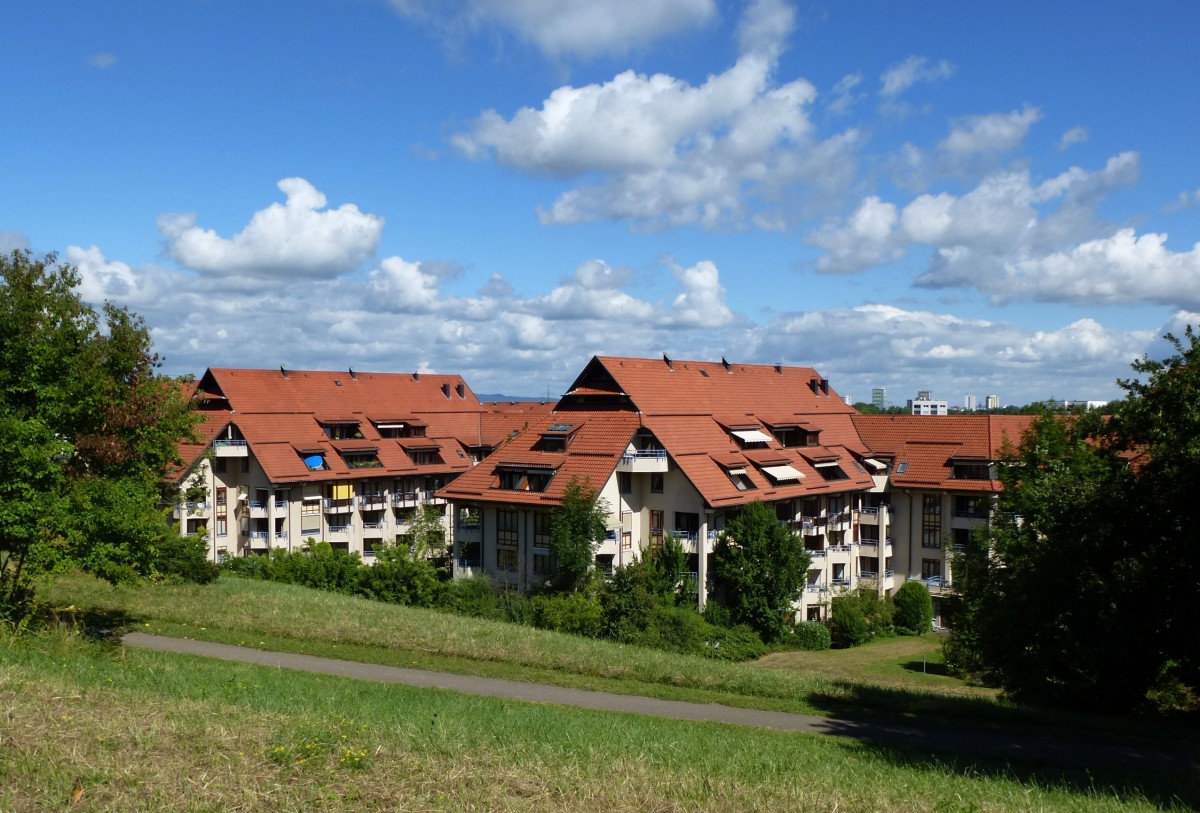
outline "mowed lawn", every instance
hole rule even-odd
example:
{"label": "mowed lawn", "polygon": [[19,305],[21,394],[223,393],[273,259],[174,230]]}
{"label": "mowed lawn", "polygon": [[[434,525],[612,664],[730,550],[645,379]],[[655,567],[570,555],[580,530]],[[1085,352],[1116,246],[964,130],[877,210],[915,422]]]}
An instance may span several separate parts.
{"label": "mowed lawn", "polygon": [[[273,810],[282,808],[340,810],[963,810],[1181,810],[1197,803],[1196,777],[1147,772],[1105,775],[867,744],[844,739],[590,712],[326,677],[93,643],[63,631],[0,641],[0,810],[84,809],[103,810]],[[899,703],[908,716],[947,703],[948,717],[994,725],[1013,709],[943,675],[917,672],[911,665],[936,650],[936,641],[895,639],[843,653],[780,653],[759,664],[722,664],[264,583],[224,578],[214,585],[116,588],[73,575],[43,587],[43,596],[67,618],[97,627],[117,622],[131,628],[364,660],[655,695],[804,711],[860,702]]]}

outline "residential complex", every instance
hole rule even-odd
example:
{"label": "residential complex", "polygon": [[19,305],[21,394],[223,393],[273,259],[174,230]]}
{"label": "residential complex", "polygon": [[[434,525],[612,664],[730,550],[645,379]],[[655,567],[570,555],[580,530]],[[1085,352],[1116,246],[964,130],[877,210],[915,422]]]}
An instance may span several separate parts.
{"label": "residential complex", "polygon": [[935,400],[929,391],[919,391],[917,399],[908,399],[907,406],[912,415],[948,415],[948,402],[943,400]]}
{"label": "residential complex", "polygon": [[1022,416],[966,416],[860,415],[812,368],[594,356],[556,404],[482,404],[458,376],[210,369],[196,386],[205,443],[184,449],[190,467],[180,486],[200,486],[207,499],[178,507],[185,531],[207,530],[213,558],[301,546],[315,538],[371,559],[379,546],[405,535],[419,506],[433,504],[445,511],[456,573],[486,572],[508,587],[528,590],[546,582],[551,569],[550,518],[572,480],[596,489],[608,510],[608,532],[596,551],[597,567],[604,570],[630,563],[672,535],[680,540],[688,553],[701,607],[708,599],[712,550],[727,522],[747,503],[760,500],[772,506],[779,521],[801,534],[812,559],[797,617],[827,619],[831,596],[864,586],[887,594],[906,580],[922,579],[938,598],[953,587],[947,559],[986,518],[998,486],[993,465],[1005,441],[1015,444],[1030,419]]}

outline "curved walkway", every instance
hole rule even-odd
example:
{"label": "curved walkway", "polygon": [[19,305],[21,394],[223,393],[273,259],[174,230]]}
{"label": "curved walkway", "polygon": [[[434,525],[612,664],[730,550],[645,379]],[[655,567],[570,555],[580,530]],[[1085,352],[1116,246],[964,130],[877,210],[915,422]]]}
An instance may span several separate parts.
{"label": "curved walkway", "polygon": [[934,751],[967,752],[993,759],[1030,761],[1073,767],[1106,767],[1139,770],[1196,770],[1200,764],[1198,754],[1105,743],[1071,741],[1025,734],[1008,735],[935,726],[877,722],[748,709],[583,690],[475,676],[469,676],[350,661],[186,639],[127,632],[121,639],[125,646],[201,656],[218,659],[371,681],[448,690],[468,694],[683,720],[721,723],[789,731],[843,736],[881,744]]}

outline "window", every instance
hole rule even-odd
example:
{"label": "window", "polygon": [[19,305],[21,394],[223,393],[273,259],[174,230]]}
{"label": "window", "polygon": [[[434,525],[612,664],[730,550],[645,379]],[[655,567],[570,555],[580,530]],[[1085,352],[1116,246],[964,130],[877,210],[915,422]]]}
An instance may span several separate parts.
{"label": "window", "polygon": [[927,580],[933,578],[941,578],[942,574],[942,561],[939,559],[922,559],[922,579]]}
{"label": "window", "polygon": [[567,440],[566,436],[556,435],[542,437],[539,443],[539,450],[545,452],[564,452],[566,448]]}
{"label": "window", "polygon": [[407,451],[412,462],[416,465],[434,465],[442,463],[439,452],[434,449],[415,449]]}
{"label": "window", "polygon": [[532,571],[534,576],[547,576],[551,575],[553,570],[552,555],[548,553],[538,553],[534,552],[532,559]]}
{"label": "window", "polygon": [[863,543],[877,545],[880,538],[878,525],[859,525],[860,535],[860,539]]}
{"label": "window", "polygon": [[517,551],[513,548],[498,548],[496,554],[497,570],[504,571],[514,571],[518,569]]}
{"label": "window", "polygon": [[954,516],[968,518],[988,518],[988,498],[983,496],[975,496],[957,495],[954,499]]}
{"label": "window", "polygon": [[330,421],[332,422],[322,423],[322,428],[328,438],[332,440],[346,440],[362,438],[362,434],[357,421]]}
{"label": "window", "polygon": [[221,457],[216,457],[213,462],[213,469],[214,473],[223,474],[227,472],[227,458]]}
{"label": "window", "polygon": [[383,466],[379,460],[375,451],[361,450],[363,451],[347,451],[343,453],[343,459],[349,468],[359,469],[362,468],[378,468]]}
{"label": "window", "polygon": [[301,516],[312,516],[321,514],[321,505],[320,498],[306,498],[302,503]]}
{"label": "window", "polygon": [[825,481],[833,481],[849,479],[849,477],[836,462],[826,462],[824,463],[817,463],[813,465]]}
{"label": "window", "polygon": [[219,538],[227,535],[227,521],[225,516],[220,516],[215,519],[216,530],[216,534]]}
{"label": "window", "polygon": [[250,469],[250,461],[248,456],[242,458],[241,467],[242,473],[249,473]]}
{"label": "window", "polygon": [[749,478],[745,469],[731,469],[728,473],[731,480],[735,486],[740,491],[752,490],[756,488],[754,484]]}
{"label": "window", "polygon": [[620,495],[631,495],[633,491],[632,480],[632,474],[629,472],[618,472],[618,487]]}
{"label": "window", "polygon": [[516,547],[518,540],[518,515],[517,511],[497,510],[497,545]]}
{"label": "window", "polygon": [[839,514],[845,509],[845,497],[842,495],[830,495],[827,499],[827,511],[830,516]]}
{"label": "window", "polygon": [[492,488],[538,492],[544,492],[548,486],[555,471],[551,469],[529,469],[499,468],[493,481]]}
{"label": "window", "polygon": [[215,501],[219,513],[224,513],[227,506],[227,497],[228,489],[225,487],[217,487]]}
{"label": "window", "polygon": [[674,530],[687,536],[688,539],[695,539],[699,530],[699,514],[687,512],[675,512],[675,523]]}
{"label": "window", "polygon": [[656,548],[661,547],[664,539],[664,511],[660,510],[650,510],[651,540],[651,545]]}
{"label": "window", "polygon": [[902,475],[906,473],[908,466],[908,462],[900,462],[896,468],[896,474]]}
{"label": "window", "polygon": [[552,523],[552,515],[548,513],[543,513],[539,512],[534,514],[534,537],[533,544],[535,548],[551,548]]}
{"label": "window", "polygon": [[953,462],[952,467],[952,479],[980,480],[992,480],[991,468],[987,462]]}
{"label": "window", "polygon": [[663,493],[664,489],[664,474],[660,472],[652,472],[650,478],[650,489],[651,493]]}
{"label": "window", "polygon": [[942,548],[941,527],[941,494],[924,494],[922,504],[922,547],[929,549],[938,549]]}
{"label": "window", "polygon": [[628,551],[632,549],[632,533],[627,531],[621,533],[621,551]]}
{"label": "window", "polygon": [[965,550],[972,540],[972,530],[964,528],[957,528],[952,529],[953,537],[953,548],[960,551]]}

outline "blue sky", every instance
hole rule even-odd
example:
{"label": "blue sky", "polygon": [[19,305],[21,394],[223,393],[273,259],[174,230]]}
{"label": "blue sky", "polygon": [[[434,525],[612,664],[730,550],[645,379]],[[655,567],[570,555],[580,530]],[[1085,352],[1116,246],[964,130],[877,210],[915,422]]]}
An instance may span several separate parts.
{"label": "blue sky", "polygon": [[0,250],[53,251],[79,268],[88,299],[116,301],[143,315],[172,375],[225,366],[459,372],[480,392],[558,395],[593,353],[813,365],[843,394],[865,401],[877,385],[900,404],[921,389],[959,405],[967,392],[1016,404],[1044,398],[1112,398],[1132,358],[1166,352],[1160,335],[1200,321],[1200,108],[1194,100],[1196,6],[1177,2],[972,3],[667,0],[129,0],[4,4],[0,73],[12,118],[0,132]]}

